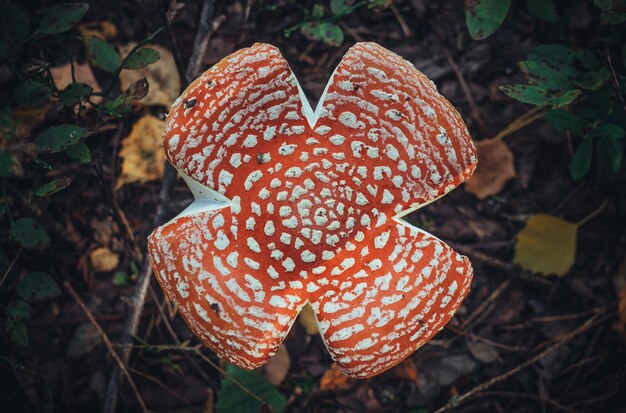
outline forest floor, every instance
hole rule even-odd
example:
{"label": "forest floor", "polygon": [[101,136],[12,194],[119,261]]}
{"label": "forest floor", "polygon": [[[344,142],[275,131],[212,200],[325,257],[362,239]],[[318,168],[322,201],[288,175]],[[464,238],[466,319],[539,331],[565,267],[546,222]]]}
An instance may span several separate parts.
{"label": "forest floor", "polygon": [[[440,200],[413,213],[407,220],[445,241],[471,259],[475,273],[472,290],[458,313],[444,330],[402,364],[370,380],[350,380],[338,373],[319,336],[308,334],[303,323],[295,323],[277,360],[261,372],[287,401],[287,412],[411,412],[440,411],[549,412],[626,411],[626,336],[618,321],[619,292],[626,280],[625,178],[572,180],[568,169],[573,149],[566,133],[552,129],[531,107],[508,98],[497,87],[524,80],[517,64],[531,47],[558,37],[560,33],[551,25],[530,20],[524,8],[514,8],[502,27],[486,41],[472,41],[467,33],[462,2],[395,1],[392,8],[359,9],[339,21],[346,38],[339,47],[309,40],[297,31],[286,38],[284,30],[300,22],[303,16],[294,2],[279,1],[276,10],[268,6],[274,2],[216,1],[212,33],[202,65],[206,69],[227,55],[257,41],[279,46],[312,102],[316,102],[336,64],[353,42],[375,41],[406,58],[431,79],[446,98],[459,110],[476,142],[504,134],[488,161],[496,178],[497,193],[481,199],[462,186]],[[25,270],[44,270],[52,274],[63,292],[57,298],[32,304],[32,315],[26,322],[29,345],[14,346],[5,334],[1,341],[0,411],[99,411],[107,392],[107,386],[115,360],[94,324],[98,324],[114,344],[121,337],[145,246],[145,237],[153,228],[153,217],[159,204],[160,179],[143,182],[120,182],[123,166],[118,154],[136,121],[148,114],[160,117],[166,112],[166,99],[179,93],[174,60],[151,72],[151,94],[163,93],[151,103],[138,104],[128,117],[104,120],[99,133],[85,140],[93,156],[92,163],[69,163],[58,173],[72,176],[71,186],[38,203],[41,221],[50,233],[52,247],[41,253],[20,253],[17,247],[4,248],[9,261],[16,257],[12,274],[0,292],[3,302],[11,300],[14,281]],[[153,412],[212,412],[222,389],[225,365],[198,341],[152,279],[127,368],[139,396],[124,378],[119,389],[119,411],[141,411],[139,399]],[[529,218],[538,214],[549,214],[574,223],[589,217],[578,229],[575,264],[563,277],[535,274],[513,264],[517,235]],[[117,32],[110,42],[120,45],[139,41],[163,25],[151,2],[94,2],[83,21],[112,23]],[[184,63],[191,57],[201,3],[184,3],[170,26]],[[163,213],[172,218],[192,200],[184,181],[178,180]],[[583,44],[594,28],[584,9],[571,19],[571,44]],[[173,50],[164,31],[154,39],[163,50]],[[19,178],[7,184],[9,197],[19,197]],[[14,200],[13,215],[30,204],[27,199]],[[23,139],[29,140],[44,128],[47,119]],[[518,118],[533,119],[520,126]],[[80,306],[82,300],[93,319]]]}

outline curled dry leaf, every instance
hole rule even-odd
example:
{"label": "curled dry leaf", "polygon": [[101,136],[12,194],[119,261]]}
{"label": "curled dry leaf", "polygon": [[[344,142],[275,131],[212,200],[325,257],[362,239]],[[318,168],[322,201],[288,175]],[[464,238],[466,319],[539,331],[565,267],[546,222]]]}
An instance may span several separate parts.
{"label": "curled dry leaf", "polygon": [[[160,55],[160,59],[144,68],[139,70],[123,70],[120,75],[120,81],[122,90],[126,90],[128,86],[140,79],[146,77],[150,86],[149,92],[142,102],[146,106],[160,105],[169,107],[179,95],[181,83],[172,53],[167,49],[157,45],[150,45],[150,48],[155,49]],[[123,59],[134,48],[136,43],[130,43],[118,48]]]}
{"label": "curled dry leaf", "polygon": [[105,247],[101,247],[94,250],[89,254],[90,260],[94,269],[96,273],[104,272],[108,272],[112,271],[116,269],[119,263],[119,258],[117,254],[112,251],[108,248]]}
{"label": "curled dry leaf", "polygon": [[164,121],[161,120],[151,115],[146,115],[138,120],[133,126],[129,135],[124,138],[122,142],[122,148],[119,155],[123,159],[120,178],[118,180],[115,188],[118,189],[125,184],[133,182],[138,182],[142,183],[147,181],[159,179],[163,176],[164,170],[164,153],[163,149],[162,136],[164,132]]}
{"label": "curled dry leaf", "polygon": [[343,373],[336,364],[333,364],[330,369],[326,370],[321,379],[320,384],[320,390],[339,390],[346,389],[350,387],[350,378]]}
{"label": "curled dry leaf", "polygon": [[530,217],[526,225],[518,235],[515,251],[514,262],[525,269],[546,275],[555,274],[559,276],[565,275],[573,265],[575,256],[576,242],[578,225],[570,223],[554,216],[538,214]]}
{"label": "curled dry leaf", "polygon": [[285,345],[281,344],[279,347],[277,352],[270,358],[269,362],[260,368],[261,373],[267,380],[267,381],[276,386],[282,382],[286,376],[290,367],[290,359],[289,354]]}
{"label": "curled dry leaf", "polygon": [[394,367],[391,372],[395,377],[411,381],[418,383],[418,373],[415,364],[411,358],[407,358],[402,362]]}
{"label": "curled dry leaf", "polygon": [[514,165],[514,158],[506,143],[499,139],[487,139],[476,143],[478,158],[480,161],[473,175],[465,184],[465,190],[473,194],[480,199],[484,199],[489,196],[499,193],[507,182],[516,176]]}

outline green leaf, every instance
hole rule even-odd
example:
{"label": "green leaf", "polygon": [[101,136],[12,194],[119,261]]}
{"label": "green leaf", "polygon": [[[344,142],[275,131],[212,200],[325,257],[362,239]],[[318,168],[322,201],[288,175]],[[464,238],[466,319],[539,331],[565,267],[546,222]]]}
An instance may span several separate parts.
{"label": "green leaf", "polygon": [[616,173],[620,171],[623,160],[623,154],[624,150],[623,145],[620,140],[615,138],[609,137],[610,138],[599,139],[598,142],[599,147],[599,151],[602,156],[608,163],[612,171]]}
{"label": "green leaf", "polygon": [[597,90],[606,83],[609,79],[611,74],[609,70],[605,68],[599,68],[599,69],[590,71],[580,76],[573,81],[578,86],[584,89],[593,90]]}
{"label": "green leaf", "polygon": [[122,64],[122,68],[125,69],[136,70],[141,69],[159,60],[160,56],[159,52],[153,48],[145,47],[134,51],[130,53],[125,59]]}
{"label": "green leaf", "polygon": [[324,14],[324,10],[323,6],[319,4],[315,4],[313,7],[312,12],[312,16],[313,18],[318,20],[322,18]]}
{"label": "green leaf", "polygon": [[129,86],[129,88],[123,93],[112,101],[105,103],[104,108],[108,112],[113,115],[118,115],[125,113],[130,112],[133,104],[142,99],[148,94],[149,86],[147,79],[144,77]]}
{"label": "green leaf", "polygon": [[114,285],[119,286],[127,286],[132,284],[130,279],[128,275],[125,272],[121,271],[116,271],[113,275],[113,279],[112,281]]}
{"label": "green leaf", "polygon": [[354,1],[352,0],[331,0],[330,4],[330,8],[333,14],[336,15],[340,15],[346,12],[350,7]]}
{"label": "green leaf", "polygon": [[63,33],[69,30],[82,19],[89,7],[89,5],[85,3],[69,3],[49,7],[44,11],[44,15],[40,23],[38,31],[45,34],[56,34]]}
{"label": "green leaf", "polygon": [[570,173],[571,177],[575,180],[579,180],[588,173],[590,166],[592,157],[593,147],[593,140],[585,137],[574,154],[570,164]]}
{"label": "green leaf", "polygon": [[13,2],[5,3],[2,6],[2,13],[0,13],[0,37],[0,59],[5,59],[14,48],[22,45],[29,35],[29,27],[28,14],[19,6]]}
{"label": "green leaf", "polygon": [[528,77],[530,83],[535,84],[550,90],[559,90],[567,86],[569,83],[568,77],[557,69],[545,62],[528,60],[520,62],[519,65],[521,69]]}
{"label": "green leaf", "polygon": [[50,299],[60,295],[61,291],[55,280],[47,273],[43,272],[29,272],[17,282],[16,291],[19,297],[28,301],[38,301]]}
{"label": "green leaf", "polygon": [[46,129],[36,138],[35,142],[42,150],[46,150],[52,153],[57,153],[64,150],[68,147],[77,143],[87,135],[87,132],[84,128],[69,124],[63,124]]}
{"label": "green leaf", "polygon": [[301,27],[301,31],[304,36],[311,40],[321,41],[331,46],[340,46],[344,40],[344,34],[342,29],[337,24],[330,22],[316,23],[318,22],[309,22]]}
{"label": "green leaf", "polygon": [[216,405],[216,413],[259,413],[262,407],[260,402],[245,392],[237,385],[232,381],[235,380],[242,385],[248,390],[267,402],[276,413],[280,413],[284,411],[286,406],[286,401],[283,395],[272,385],[268,382],[259,374],[253,371],[246,371],[228,364],[227,369],[227,377],[223,380],[221,389],[218,393],[218,401]]}
{"label": "green leaf", "polygon": [[555,96],[551,98],[550,103],[554,108],[560,108],[568,105],[581,95],[582,91],[579,89],[574,89],[565,92],[559,96]]}
{"label": "green leaf", "polygon": [[611,11],[614,5],[614,0],[594,0],[594,3],[596,7],[603,11]]}
{"label": "green leaf", "polygon": [[0,151],[0,177],[7,177],[11,176],[13,160],[11,154],[7,151]]}
{"label": "green leaf", "polygon": [[83,142],[79,142],[75,144],[68,147],[65,151],[67,155],[71,158],[79,161],[85,164],[91,162],[92,158],[88,146]]}
{"label": "green leaf", "polygon": [[541,106],[550,103],[551,96],[545,88],[537,86],[518,84],[516,85],[504,85],[500,87],[503,92],[512,98],[524,103]]}
{"label": "green leaf", "polygon": [[582,125],[580,119],[576,115],[571,112],[566,111],[561,109],[552,109],[545,112],[544,119],[553,127],[560,130],[571,130],[575,134],[579,136],[582,135]]}
{"label": "green leaf", "polygon": [[26,326],[23,322],[12,318],[6,320],[5,326],[5,330],[9,335],[12,342],[17,345],[24,346],[28,346],[29,342],[28,334]]}
{"label": "green leaf", "polygon": [[471,37],[476,40],[481,40],[487,38],[497,30],[503,22],[507,14],[511,1],[509,0],[465,0],[465,7],[466,23]]}
{"label": "green leaf", "polygon": [[17,103],[22,106],[36,107],[46,103],[51,93],[50,89],[46,84],[29,79],[21,83],[15,93],[14,98]]}
{"label": "green leaf", "polygon": [[557,21],[558,17],[555,5],[553,0],[528,0],[528,10],[531,15],[547,22],[553,23]]}
{"label": "green leaf", "polygon": [[46,197],[58,192],[68,187],[72,183],[73,179],[72,177],[62,177],[42,185],[35,191],[35,195],[42,197]]}
{"label": "green leaf", "polygon": [[59,93],[59,98],[62,104],[66,107],[73,107],[81,102],[81,101],[86,99],[93,92],[93,88],[87,84],[81,83],[72,83]]}
{"label": "green leaf", "polygon": [[570,48],[559,44],[547,44],[534,47],[528,53],[528,60],[545,62],[564,75],[569,77],[577,74],[576,69],[572,66],[577,56],[577,52]]}
{"label": "green leaf", "polygon": [[6,312],[9,317],[16,320],[20,320],[29,318],[31,314],[31,309],[30,305],[26,302],[21,300],[17,300],[8,304],[5,309]]}
{"label": "green leaf", "polygon": [[96,37],[92,36],[88,38],[87,43],[88,56],[93,65],[109,73],[115,73],[120,66],[121,62],[119,55],[115,48],[103,40]]}
{"label": "green leaf", "polygon": [[599,138],[618,139],[622,139],[626,133],[623,128],[618,125],[614,124],[607,123],[607,124],[600,125],[595,128],[589,132],[588,136],[592,138]]}
{"label": "green leaf", "polygon": [[610,11],[612,12],[607,12],[601,13],[600,20],[601,20],[601,24],[608,25],[618,25],[623,23],[626,22],[626,13],[621,13]]}
{"label": "green leaf", "polygon": [[11,228],[11,238],[24,248],[31,250],[40,250],[48,247],[50,242],[49,236],[46,230],[32,217],[24,217],[26,218],[21,218],[14,223]]}

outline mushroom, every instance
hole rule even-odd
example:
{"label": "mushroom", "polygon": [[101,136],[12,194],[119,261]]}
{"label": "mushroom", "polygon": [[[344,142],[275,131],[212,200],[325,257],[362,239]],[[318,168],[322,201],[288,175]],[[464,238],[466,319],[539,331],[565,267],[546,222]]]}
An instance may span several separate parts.
{"label": "mushroom", "polygon": [[309,302],[316,314],[322,339],[339,367],[352,378],[367,378],[398,364],[437,333],[449,321],[469,291],[472,274],[471,262],[435,237],[400,218],[446,194],[470,177],[476,165],[475,147],[459,114],[438,92],[431,81],[406,60],[374,43],[358,43],[347,52],[334,72],[315,110],[311,108],[293,73],[277,48],[259,43],[228,56],[194,81],[174,104],[167,119],[164,142],[167,157],[181,173],[197,199],[177,217],[154,231],[148,241],[156,277],[168,298],[177,302],[182,316],[196,335],[221,357],[242,368],[255,368],[266,362],[283,341],[302,307]]}

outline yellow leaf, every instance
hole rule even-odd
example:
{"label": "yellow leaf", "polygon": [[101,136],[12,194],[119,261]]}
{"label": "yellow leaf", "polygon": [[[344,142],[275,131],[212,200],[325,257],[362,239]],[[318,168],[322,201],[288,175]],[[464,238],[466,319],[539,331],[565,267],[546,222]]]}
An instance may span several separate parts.
{"label": "yellow leaf", "polygon": [[566,274],[573,265],[575,255],[577,231],[578,225],[570,223],[559,218],[543,214],[538,214],[531,217],[524,228],[518,235],[515,251],[514,262],[525,269],[541,273],[545,275],[554,274],[561,276]]}
{"label": "yellow leaf", "polygon": [[[160,59],[156,62],[140,70],[123,70],[120,75],[120,85],[122,90],[126,90],[129,86],[141,78],[146,77],[149,85],[149,91],[146,97],[140,102],[146,106],[159,105],[169,107],[180,94],[180,80],[173,55],[168,49],[157,45],[150,44],[149,47],[158,51],[160,55]],[[123,59],[132,49],[137,43],[131,43],[118,47]]]}
{"label": "yellow leaf", "polygon": [[116,269],[119,263],[119,258],[117,254],[116,254],[108,248],[103,247],[92,250],[89,256],[95,272],[97,273],[102,272],[108,272],[112,271]]}
{"label": "yellow leaf", "polygon": [[477,156],[479,160],[477,167],[473,175],[465,184],[465,190],[473,194],[480,199],[484,199],[489,196],[499,193],[507,182],[516,176],[513,154],[509,149],[505,142],[499,139],[489,139],[480,141],[476,144],[477,152]]}
{"label": "yellow leaf", "polygon": [[306,304],[302,309],[298,317],[298,321],[303,327],[309,335],[315,335],[319,333],[318,324],[313,310],[309,304]]}
{"label": "yellow leaf", "polygon": [[146,115],[138,120],[133,126],[130,134],[123,139],[122,146],[119,155],[123,159],[121,173],[116,185],[116,190],[125,184],[133,182],[138,182],[143,183],[147,181],[154,180],[162,178],[164,171],[164,164],[165,158],[163,147],[162,137],[164,132],[164,121],[161,120],[151,115]]}

